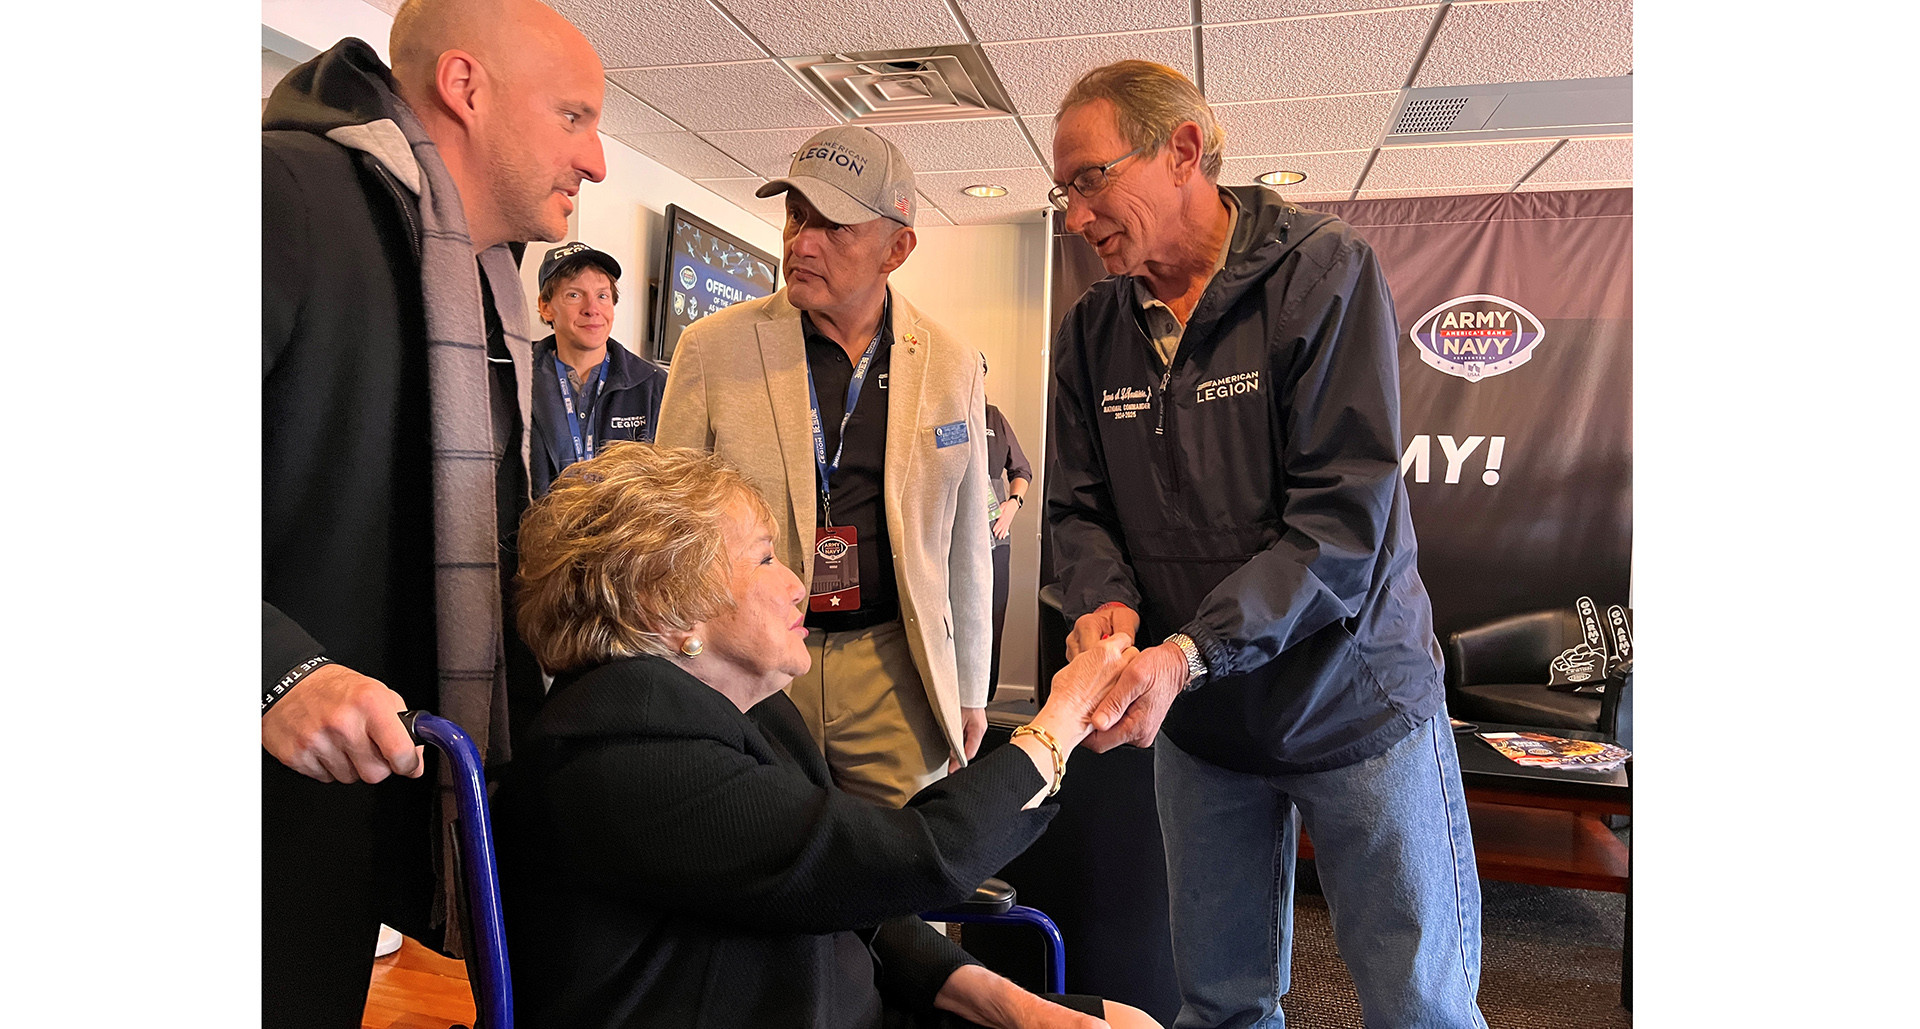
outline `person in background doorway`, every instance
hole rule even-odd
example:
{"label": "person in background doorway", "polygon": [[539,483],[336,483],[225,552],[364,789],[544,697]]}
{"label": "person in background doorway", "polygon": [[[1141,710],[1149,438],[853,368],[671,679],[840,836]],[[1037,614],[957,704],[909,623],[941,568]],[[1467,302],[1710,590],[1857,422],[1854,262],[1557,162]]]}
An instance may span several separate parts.
{"label": "person in background doorway", "polygon": [[614,440],[652,441],[666,378],[666,369],[631,352],[610,336],[619,290],[620,267],[613,257],[577,241],[547,251],[538,273],[538,314],[554,333],[534,343],[533,445],[530,457],[532,496],[543,496],[560,471],[577,461],[591,459],[599,448]]}
{"label": "person in background doorway", "polygon": [[[1033,477],[1031,466],[1004,415],[990,402],[985,408],[989,472],[996,500],[990,508],[993,570],[993,625],[988,698],[992,699],[998,687],[1002,639],[1009,596],[1011,529],[1015,515],[1024,508],[1025,496]],[[987,365],[982,359],[983,374]]]}

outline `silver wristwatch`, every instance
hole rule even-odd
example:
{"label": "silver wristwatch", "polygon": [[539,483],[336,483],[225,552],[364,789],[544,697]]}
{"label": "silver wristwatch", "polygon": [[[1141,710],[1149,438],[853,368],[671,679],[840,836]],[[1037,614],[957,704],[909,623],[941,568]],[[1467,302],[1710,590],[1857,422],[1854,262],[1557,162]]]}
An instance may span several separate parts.
{"label": "silver wristwatch", "polygon": [[1188,671],[1188,677],[1184,688],[1190,690],[1201,684],[1208,675],[1208,668],[1193,640],[1184,633],[1175,633],[1167,638],[1167,642],[1171,642],[1179,648],[1185,657]]}

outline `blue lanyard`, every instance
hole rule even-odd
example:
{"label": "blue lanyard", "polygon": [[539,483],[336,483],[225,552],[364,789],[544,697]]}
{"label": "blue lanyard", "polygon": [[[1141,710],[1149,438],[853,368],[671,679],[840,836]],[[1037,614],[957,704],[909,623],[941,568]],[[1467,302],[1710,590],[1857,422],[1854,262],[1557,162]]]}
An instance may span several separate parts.
{"label": "blue lanyard", "polygon": [[[589,431],[583,435],[579,414],[576,408],[574,393],[570,381],[570,370],[555,352],[554,359],[560,389],[571,434],[575,461],[591,460],[595,453],[594,435]],[[600,365],[592,396],[593,403],[597,405],[605,380],[611,356],[610,350]]]}
{"label": "blue lanyard", "polygon": [[810,363],[808,367],[809,397],[816,463],[820,478],[823,501],[830,525],[830,482],[839,465],[844,449],[846,427],[855,409],[872,361],[889,324],[887,312],[883,310],[881,322],[861,359],[856,365],[849,381],[846,402],[835,452],[830,464],[826,455],[821,412]]}

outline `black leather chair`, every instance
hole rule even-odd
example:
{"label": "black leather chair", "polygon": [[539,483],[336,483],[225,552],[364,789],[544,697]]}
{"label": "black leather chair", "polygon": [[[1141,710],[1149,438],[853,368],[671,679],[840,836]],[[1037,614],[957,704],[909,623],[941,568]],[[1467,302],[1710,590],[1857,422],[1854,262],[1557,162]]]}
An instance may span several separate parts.
{"label": "black leather chair", "polygon": [[1451,716],[1462,720],[1578,730],[1601,734],[1631,749],[1630,673],[1609,680],[1605,694],[1570,693],[1547,688],[1550,661],[1583,640],[1579,616],[1570,608],[1516,614],[1447,635],[1444,646],[1447,703]]}

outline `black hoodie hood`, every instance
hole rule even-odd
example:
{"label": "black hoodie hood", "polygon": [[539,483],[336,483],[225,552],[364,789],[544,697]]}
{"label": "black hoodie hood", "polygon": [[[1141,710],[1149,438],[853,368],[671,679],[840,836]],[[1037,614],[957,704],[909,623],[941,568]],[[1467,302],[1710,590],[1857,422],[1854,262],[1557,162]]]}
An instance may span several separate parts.
{"label": "black hoodie hood", "polygon": [[336,128],[367,123],[393,117],[395,109],[401,102],[391,73],[367,42],[349,36],[313,59],[293,69],[274,87],[262,115],[262,130],[297,130],[323,135]]}

